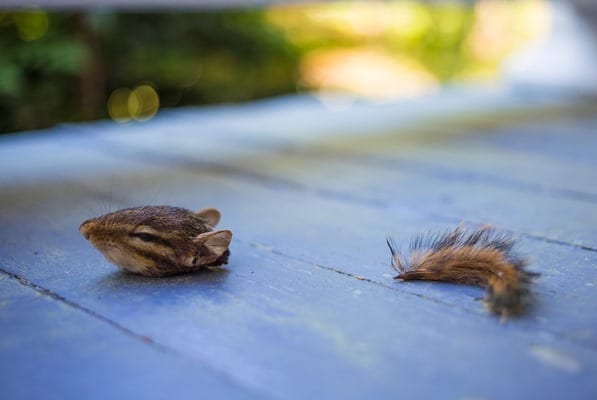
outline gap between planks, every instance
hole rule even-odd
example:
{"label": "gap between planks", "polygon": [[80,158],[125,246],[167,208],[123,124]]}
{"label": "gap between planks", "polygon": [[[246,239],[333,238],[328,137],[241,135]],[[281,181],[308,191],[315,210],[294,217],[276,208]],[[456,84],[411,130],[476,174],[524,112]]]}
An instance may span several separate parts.
{"label": "gap between planks", "polygon": [[[229,140],[237,145],[259,149],[266,149],[272,154],[293,154],[305,157],[317,156],[334,157],[339,160],[355,163],[364,162],[380,166],[396,166],[405,167],[412,173],[424,176],[445,177],[448,169],[451,177],[469,182],[472,177],[479,182],[485,182],[510,189],[530,193],[542,192],[550,196],[592,203],[597,203],[597,194],[550,185],[523,181],[491,174],[460,170],[456,168],[398,158],[378,157],[353,151],[343,148],[343,155],[326,148],[325,144],[334,139],[325,137],[319,141],[308,143],[301,149],[289,148],[287,143],[277,138],[268,138],[268,140],[259,140],[252,137],[247,139],[235,133]],[[465,135],[475,132],[513,127],[536,122],[539,117],[543,123],[553,121],[566,121],[572,119],[595,116],[597,105],[588,102],[574,103],[557,106],[536,106],[528,108],[509,108],[470,115],[462,114],[451,116],[433,116],[423,121],[419,121],[400,129],[403,137],[422,136],[426,138],[442,138]],[[110,151],[120,146],[130,147],[130,143],[114,142],[109,139],[96,137],[95,139],[107,143]],[[94,133],[99,132],[91,125],[82,126],[64,125],[64,129],[74,131],[81,128]],[[143,153],[148,156],[147,160],[153,160],[156,156],[165,157],[147,149]],[[350,142],[363,141],[363,136],[351,136],[346,139]],[[377,133],[374,138],[385,137],[388,133]]]}
{"label": "gap between planks", "polygon": [[161,352],[167,354],[178,354],[176,351],[153,341],[151,338],[137,333],[110,319],[99,313],[70,300],[60,295],[49,289],[32,282],[28,279],[22,276],[4,269],[0,267],[0,272],[24,286],[52,299],[65,304],[72,308],[82,312],[87,315],[103,322],[111,326],[122,333],[156,349]]}
{"label": "gap between planks", "polygon": [[[119,154],[147,164],[150,159],[152,164],[160,164],[166,166],[185,169],[191,172],[201,168],[214,173],[248,179],[258,184],[275,185],[299,192],[309,192],[325,198],[349,202],[369,207],[382,208],[389,208],[390,204],[382,200],[361,197],[348,193],[324,188],[317,186],[311,186],[286,178],[273,176],[241,168],[237,166],[210,161],[200,161],[187,157],[161,154],[152,150],[132,148],[130,146],[104,139],[96,139],[93,149],[109,155]],[[524,231],[499,228],[503,231],[543,242],[581,249],[586,251],[597,252],[597,248],[589,245],[570,242]],[[451,224],[465,223],[471,225],[483,225],[484,221],[467,220],[450,214],[430,212],[424,209],[410,205],[392,205],[424,216],[432,217]]]}
{"label": "gap between planks", "polygon": [[[419,298],[423,301],[430,301],[442,307],[456,308],[473,316],[487,318],[494,318],[480,309],[475,309],[458,304],[447,302],[437,298],[427,296],[413,291],[407,290],[403,287],[395,287],[373,279],[358,275],[291,255],[287,254],[272,247],[253,241],[236,238],[240,242],[247,244],[259,252],[272,254],[278,257],[293,260],[337,275],[346,279],[359,281],[363,284],[372,284],[385,289]],[[0,273],[41,294],[84,313],[89,316],[105,323],[124,334],[160,352],[180,357],[187,357],[189,356],[156,341],[151,337],[140,334],[109,318],[91,309],[81,305],[51,290],[33,282],[25,277],[6,270],[0,267]],[[563,332],[540,328],[539,331],[559,338],[568,342],[583,345],[597,351],[597,343],[585,341],[581,342]],[[241,385],[232,377],[222,371],[216,369],[220,374],[236,384]],[[202,363],[209,365],[206,361],[200,358],[192,357]],[[246,390],[253,390],[243,386],[238,386]]]}
{"label": "gap between planks", "polygon": [[312,148],[307,150],[280,149],[280,154],[289,154],[305,158],[315,157],[328,159],[333,158],[339,161],[361,165],[361,164],[372,165],[384,168],[389,167],[398,167],[411,173],[427,177],[442,178],[448,176],[453,179],[468,182],[472,181],[491,184],[495,186],[526,193],[535,193],[540,192],[552,197],[584,202],[597,205],[597,194],[571,189],[538,183],[526,182],[516,179],[487,173],[463,170],[450,167],[443,167],[430,163],[405,159],[398,156],[386,157],[360,153],[343,149],[341,154],[332,150],[316,149]]}
{"label": "gap between planks", "polygon": [[83,313],[90,317],[100,321],[106,324],[125,335],[134,339],[163,354],[184,358],[190,358],[201,363],[206,367],[211,369],[233,385],[238,388],[255,394],[259,397],[265,399],[272,399],[263,392],[256,393],[254,389],[243,385],[231,375],[222,370],[215,368],[201,358],[192,357],[175,349],[157,342],[153,338],[138,333],[111,319],[93,310],[83,306],[60,295],[51,290],[33,282],[22,276],[4,269],[0,267],[0,274],[3,274],[16,281],[20,284],[37,292],[51,299]]}

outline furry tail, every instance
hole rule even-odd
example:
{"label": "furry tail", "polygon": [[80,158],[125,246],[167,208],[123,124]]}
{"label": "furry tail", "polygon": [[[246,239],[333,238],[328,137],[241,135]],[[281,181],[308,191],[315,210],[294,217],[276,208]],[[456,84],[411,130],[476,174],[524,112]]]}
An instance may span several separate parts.
{"label": "furry tail", "polygon": [[485,300],[486,306],[491,312],[505,317],[523,314],[531,299],[530,285],[533,277],[539,275],[525,269],[527,261],[514,253],[512,249],[515,243],[509,235],[501,233],[490,227],[486,226],[473,230],[466,230],[460,227],[443,233],[415,237],[410,246],[410,255],[407,259],[401,257],[391,236],[386,239],[392,255],[392,267],[399,273],[394,279],[409,280],[430,280],[480,286],[487,289]]}

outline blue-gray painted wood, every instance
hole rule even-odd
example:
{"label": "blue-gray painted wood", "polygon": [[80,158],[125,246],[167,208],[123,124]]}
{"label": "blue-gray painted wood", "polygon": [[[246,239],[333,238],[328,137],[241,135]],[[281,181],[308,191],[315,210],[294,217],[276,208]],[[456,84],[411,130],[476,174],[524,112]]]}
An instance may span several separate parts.
{"label": "blue-gray painted wood", "polygon": [[[423,112],[392,119],[391,106],[356,108],[351,140],[340,133],[350,125],[350,114],[336,115],[300,98],[213,109],[172,111],[148,124],[118,126],[106,123],[61,127],[41,133],[0,139],[0,287],[0,380],[3,398],[31,397],[51,390],[58,381],[57,398],[79,398],[86,389],[100,397],[161,396],[164,392],[179,397],[337,398],[594,398],[597,393],[596,245],[594,188],[578,183],[590,181],[592,160],[581,157],[569,163],[548,144],[562,142],[568,155],[576,147],[586,154],[593,137],[585,131],[597,124],[585,114],[566,115],[566,129],[550,129],[541,153],[541,130],[528,128],[542,123],[541,118],[499,126],[500,132],[446,133],[445,148],[427,134],[400,133],[400,123],[431,117]],[[384,238],[390,232],[404,245],[415,232],[451,227],[460,221],[491,222],[520,236],[519,249],[533,260],[531,268],[543,274],[535,284],[536,304],[525,317],[503,323],[485,312],[477,299],[484,293],[478,288],[428,283],[400,283],[393,280]],[[78,234],[78,223],[96,212],[149,203],[178,205],[190,208],[218,206],[224,215],[221,225],[235,231],[231,261],[227,268],[165,279],[141,278],[118,272]],[[508,156],[515,153],[512,171],[478,164],[482,156],[464,156],[461,165],[451,152],[466,154],[467,148],[486,149],[497,166],[508,166]],[[379,138],[396,129],[389,146],[366,146],[358,131],[367,125],[368,114]],[[431,109],[444,116],[457,111],[463,101],[441,106],[429,99]],[[485,94],[485,105],[509,104]],[[571,130],[588,140],[564,140]],[[45,372],[25,380],[36,364]],[[123,380],[134,370],[140,371],[129,386]],[[99,390],[92,378],[105,369]],[[545,176],[540,172],[561,170],[561,177]],[[300,123],[312,111],[321,119]],[[581,171],[578,182],[562,178],[574,176],[575,167]],[[562,190],[534,191],[533,184]],[[282,123],[285,115],[294,122],[287,126]],[[543,159],[542,167],[528,160]],[[429,152],[439,156],[430,163]]]}
{"label": "blue-gray painted wood", "polygon": [[78,398],[95,399],[118,398],[139,398],[166,399],[174,397],[215,396],[221,398],[243,399],[260,398],[261,394],[255,393],[230,378],[227,374],[195,360],[189,360],[167,349],[155,345],[147,338],[136,337],[134,333],[121,330],[99,319],[85,310],[55,299],[49,294],[33,289],[30,283],[24,283],[3,273],[0,277],[0,325],[2,329],[0,336],[0,368],[1,374],[0,397],[4,399],[31,399],[36,398],[53,399]]}

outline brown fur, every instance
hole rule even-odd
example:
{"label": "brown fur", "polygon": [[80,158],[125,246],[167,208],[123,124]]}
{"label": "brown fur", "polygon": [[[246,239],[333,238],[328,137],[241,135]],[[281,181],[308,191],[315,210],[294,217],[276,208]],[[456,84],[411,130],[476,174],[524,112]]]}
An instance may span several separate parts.
{"label": "brown fur", "polygon": [[537,274],[525,270],[526,261],[512,253],[513,240],[506,235],[498,233],[490,227],[482,227],[478,229],[467,232],[460,228],[440,235],[433,235],[427,238],[417,237],[411,247],[412,253],[408,261],[400,256],[392,239],[388,238],[387,242],[392,254],[392,265],[398,274],[394,279],[409,280],[428,280],[480,286],[487,288],[485,303],[491,312],[504,316],[511,316],[523,314],[529,303],[531,278]]}
{"label": "brown fur", "polygon": [[79,228],[81,233],[110,261],[127,271],[148,276],[164,276],[190,272],[208,266],[215,266],[227,263],[229,254],[228,247],[233,233],[228,230],[213,231],[213,227],[219,222],[220,212],[214,209],[206,209],[196,213],[182,208],[166,206],[146,206],[125,209],[83,222]]}

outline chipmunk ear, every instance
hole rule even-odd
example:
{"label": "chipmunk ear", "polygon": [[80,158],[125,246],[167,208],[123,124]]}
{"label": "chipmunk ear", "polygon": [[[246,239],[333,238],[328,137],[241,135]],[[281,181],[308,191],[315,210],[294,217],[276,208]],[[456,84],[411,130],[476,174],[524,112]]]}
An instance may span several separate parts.
{"label": "chipmunk ear", "polygon": [[205,220],[212,228],[216,226],[219,222],[221,217],[221,214],[217,209],[213,208],[207,208],[200,211],[196,212],[196,215]]}
{"label": "chipmunk ear", "polygon": [[196,245],[200,246],[200,261],[202,264],[206,264],[216,261],[228,248],[232,238],[232,232],[229,230],[217,230],[219,231],[214,231],[203,233],[194,238],[193,241]]}

